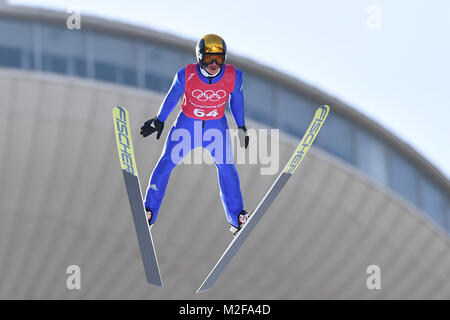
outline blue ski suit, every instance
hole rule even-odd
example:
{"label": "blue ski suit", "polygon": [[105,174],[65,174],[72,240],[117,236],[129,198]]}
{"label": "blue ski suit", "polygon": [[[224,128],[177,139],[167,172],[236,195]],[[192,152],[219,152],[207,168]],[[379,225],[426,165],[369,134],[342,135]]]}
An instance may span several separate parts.
{"label": "blue ski suit", "polygon": [[[206,148],[210,153],[217,169],[221,198],[228,222],[234,226],[239,228],[238,215],[243,209],[243,201],[240,186],[240,180],[234,162],[231,147],[231,140],[225,115],[218,119],[206,120],[195,119],[187,116],[181,110],[166,139],[164,148],[161,156],[151,175],[146,194],[144,206],[152,211],[153,215],[150,224],[155,222],[164,196],[171,172],[187,153],[191,150],[198,147]],[[185,75],[186,67],[182,67],[175,76],[173,83],[160,108],[157,116],[160,121],[165,121],[178,102],[179,98],[185,93]],[[242,83],[242,71],[235,68],[235,79],[234,88],[229,97],[229,105],[231,112],[238,127],[244,126],[245,122],[244,115],[244,103]],[[201,139],[191,139],[188,147],[177,157],[172,156],[174,149],[180,143],[179,130],[187,130],[192,137],[200,131]],[[223,139],[222,150],[211,149],[208,145],[212,142],[202,134],[209,129],[219,130]],[[196,67],[197,74],[204,83],[213,84],[221,80],[227,65],[222,67],[218,75],[214,77],[205,77],[200,71],[198,63]]]}

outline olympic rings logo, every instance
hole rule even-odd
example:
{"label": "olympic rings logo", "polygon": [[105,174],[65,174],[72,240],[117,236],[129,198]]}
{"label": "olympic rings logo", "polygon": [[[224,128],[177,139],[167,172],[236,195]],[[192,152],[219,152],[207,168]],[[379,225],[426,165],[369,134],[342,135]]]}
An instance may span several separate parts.
{"label": "olympic rings logo", "polygon": [[226,97],[226,92],[223,90],[219,90],[215,92],[212,90],[207,90],[204,92],[198,89],[197,89],[193,91],[192,92],[192,96],[196,98],[197,100],[202,101],[217,101]]}

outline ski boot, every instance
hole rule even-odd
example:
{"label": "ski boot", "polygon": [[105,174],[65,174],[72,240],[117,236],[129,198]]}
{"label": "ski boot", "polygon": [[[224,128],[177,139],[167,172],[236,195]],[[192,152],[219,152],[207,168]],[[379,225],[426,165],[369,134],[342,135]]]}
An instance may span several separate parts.
{"label": "ski boot", "polygon": [[151,210],[147,208],[145,208],[147,219],[150,230],[152,229],[153,224],[151,224],[151,221],[153,214]]}
{"label": "ski boot", "polygon": [[249,212],[245,211],[247,210],[242,210],[239,214],[239,219],[238,217],[239,224],[239,228],[237,228],[234,226],[230,224],[229,227],[230,227],[230,231],[236,236],[241,229],[247,222],[251,215],[253,214],[254,210],[252,210]]}

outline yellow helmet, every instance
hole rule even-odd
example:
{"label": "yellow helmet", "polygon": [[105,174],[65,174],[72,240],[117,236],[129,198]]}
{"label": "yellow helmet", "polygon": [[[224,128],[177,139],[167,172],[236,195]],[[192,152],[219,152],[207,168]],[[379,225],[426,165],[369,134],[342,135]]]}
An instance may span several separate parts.
{"label": "yellow helmet", "polygon": [[225,63],[227,52],[227,47],[225,41],[219,36],[215,34],[207,34],[201,38],[198,42],[196,46],[196,56],[199,63],[201,67],[205,67],[214,60],[215,60],[218,65],[221,66]]}

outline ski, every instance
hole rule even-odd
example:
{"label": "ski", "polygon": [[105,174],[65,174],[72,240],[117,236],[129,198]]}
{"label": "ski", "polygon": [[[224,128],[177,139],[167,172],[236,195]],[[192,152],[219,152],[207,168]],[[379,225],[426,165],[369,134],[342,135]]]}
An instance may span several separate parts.
{"label": "ski", "polygon": [[221,257],[197,291],[199,293],[211,289],[214,284],[234,256],[270,206],[304,158],[310,148],[329,113],[330,107],[327,105],[323,105],[318,108],[310,125],[293,154],[289,161],[264,197],[255,209],[253,214],[249,218],[246,224],[239,231]]}
{"label": "ski", "polygon": [[162,281],[156,255],[152,237],[148,223],[143,203],[141,190],[138,175],[131,135],[129,120],[129,113],[125,108],[118,106],[113,109],[113,120],[120,162],[133,218],[139,246],[142,260],[147,281],[150,284],[162,287]]}

